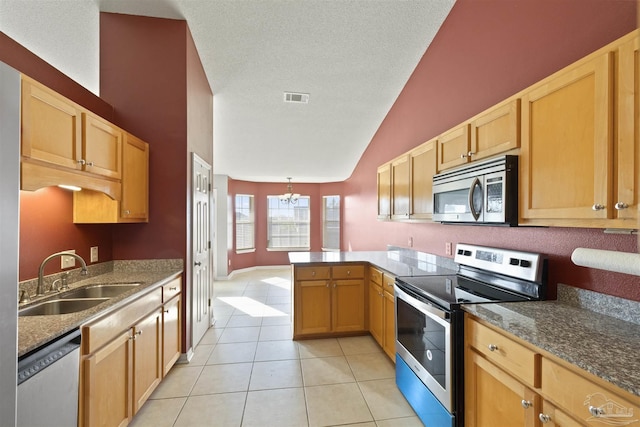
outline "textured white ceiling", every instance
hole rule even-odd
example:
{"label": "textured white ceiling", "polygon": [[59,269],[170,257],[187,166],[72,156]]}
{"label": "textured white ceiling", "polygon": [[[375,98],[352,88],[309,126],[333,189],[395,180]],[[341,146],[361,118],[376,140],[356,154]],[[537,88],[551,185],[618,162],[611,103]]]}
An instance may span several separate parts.
{"label": "textured white ceiling", "polygon": [[[96,0],[101,11],[187,20],[214,95],[214,172],[247,181],[283,182],[290,175],[294,182],[329,182],[347,179],[456,0]],[[310,93],[310,99],[307,105],[284,104],[283,91]]]}

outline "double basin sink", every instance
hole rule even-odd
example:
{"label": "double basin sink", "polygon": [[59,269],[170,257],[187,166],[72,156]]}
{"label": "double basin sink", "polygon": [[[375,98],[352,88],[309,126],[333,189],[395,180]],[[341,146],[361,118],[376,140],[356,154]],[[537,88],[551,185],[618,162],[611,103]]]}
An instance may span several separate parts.
{"label": "double basin sink", "polygon": [[53,315],[74,313],[88,309],[130,290],[136,288],[140,283],[110,283],[106,284],[94,284],[61,293],[54,299],[41,302],[19,310],[18,315],[23,316]]}

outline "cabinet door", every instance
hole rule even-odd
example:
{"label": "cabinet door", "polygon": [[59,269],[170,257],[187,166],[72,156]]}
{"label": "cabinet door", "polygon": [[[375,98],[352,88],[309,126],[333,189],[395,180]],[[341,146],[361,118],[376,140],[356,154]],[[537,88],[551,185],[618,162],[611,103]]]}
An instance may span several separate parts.
{"label": "cabinet door", "polygon": [[464,124],[438,137],[437,142],[438,142],[437,155],[437,168],[439,172],[449,168],[465,164],[469,161],[470,157],[468,155],[470,148],[470,139],[469,124]]}
{"label": "cabinet door", "polygon": [[134,344],[133,395],[133,414],[137,413],[142,406],[161,381],[162,375],[161,337],[162,329],[162,314],[160,309],[153,313],[135,325],[133,329],[134,337]]}
{"label": "cabinet door", "polygon": [[465,355],[465,423],[467,427],[525,426],[533,427],[538,425],[537,418],[541,408],[541,400],[539,396],[521,383],[473,351],[467,351]]}
{"label": "cabinet door", "polygon": [[557,408],[549,402],[543,399],[542,406],[542,410],[540,415],[539,413],[539,418],[542,423],[543,427],[583,427],[583,424],[578,422],[562,411]]}
{"label": "cabinet door", "polygon": [[163,306],[163,338],[162,342],[163,348],[163,376],[166,376],[171,368],[179,358],[181,353],[181,327],[180,322],[181,300],[179,296],[172,299]]}
{"label": "cabinet door", "polygon": [[391,166],[389,163],[378,168],[377,175],[377,190],[378,208],[377,217],[381,220],[389,220],[391,217]]}
{"label": "cabinet door", "polygon": [[84,359],[82,372],[83,378],[83,392],[80,397],[81,405],[81,425],[85,427],[102,426],[123,426],[127,425],[132,416],[132,344],[133,340],[131,330],[127,331],[90,356]]}
{"label": "cabinet door", "polygon": [[100,118],[89,113],[83,113],[82,129],[83,137],[83,158],[85,162],[85,170],[89,172],[116,179],[121,179],[122,175],[122,144],[123,134],[121,130],[114,125]]}
{"label": "cabinet door", "polygon": [[472,160],[477,160],[489,157],[516,148],[520,147],[520,100],[516,99],[504,104],[500,104],[475,119],[471,123],[471,147],[470,151]]}
{"label": "cabinet door", "polygon": [[75,104],[58,94],[30,79],[23,76],[22,81],[21,122],[22,156],[47,162],[68,168],[82,170],[82,165],[78,163],[81,159],[81,110]]}
{"label": "cabinet door", "polygon": [[640,87],[640,41],[637,37],[618,48],[618,73],[617,98],[618,102],[617,115],[617,139],[616,144],[617,159],[616,170],[616,191],[613,200],[616,218],[622,220],[620,226],[627,228],[638,228],[632,224],[638,219],[638,208],[640,193],[640,125],[639,121],[640,113],[640,96],[638,92]]}
{"label": "cabinet door", "polygon": [[395,315],[395,300],[394,295],[386,291],[383,292],[384,310],[384,331],[383,335],[384,339],[383,344],[383,348],[387,355],[395,362],[395,344],[396,340]]}
{"label": "cabinet door", "polygon": [[334,280],[332,287],[332,331],[337,332],[365,331],[364,304],[364,280]]}
{"label": "cabinet door", "polygon": [[383,338],[384,328],[383,321],[384,317],[383,295],[381,286],[378,285],[373,282],[370,282],[369,287],[369,330],[374,339],[382,346],[384,345]]}
{"label": "cabinet door", "polygon": [[125,139],[123,157],[122,198],[120,213],[123,221],[134,219],[148,221],[148,188],[149,148],[148,144],[132,135],[125,133]]}
{"label": "cabinet door", "polygon": [[295,290],[294,294],[295,302],[295,335],[327,333],[331,331],[331,295],[330,282],[326,280],[312,280],[308,281],[297,281],[295,285]]}
{"label": "cabinet door", "polygon": [[396,220],[409,218],[409,184],[410,174],[409,165],[410,165],[408,156],[404,156],[391,162],[391,172],[392,188],[391,192],[392,206],[392,210],[391,214],[392,218]]}
{"label": "cabinet door", "polygon": [[436,141],[432,140],[411,151],[409,155],[410,165],[410,209],[409,211],[411,219],[431,219],[433,211],[433,193],[432,189],[433,177],[436,173]]}
{"label": "cabinet door", "polygon": [[522,223],[535,223],[538,219],[543,224],[554,225],[554,220],[573,220],[569,222],[558,221],[557,225],[587,225],[592,219],[605,219],[611,216],[610,200],[612,154],[612,58],[610,54],[605,54],[571,69],[525,93],[522,100],[522,146],[520,164],[520,212]]}

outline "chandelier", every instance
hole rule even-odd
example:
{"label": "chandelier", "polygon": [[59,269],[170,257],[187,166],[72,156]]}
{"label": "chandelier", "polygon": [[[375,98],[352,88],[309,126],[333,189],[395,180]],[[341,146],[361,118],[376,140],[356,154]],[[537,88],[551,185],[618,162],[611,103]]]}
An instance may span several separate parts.
{"label": "chandelier", "polygon": [[287,177],[288,182],[287,187],[287,191],[286,193],[279,196],[279,199],[281,203],[289,204],[293,204],[297,203],[298,200],[300,196],[301,195],[297,193],[293,193],[291,181],[292,177]]}

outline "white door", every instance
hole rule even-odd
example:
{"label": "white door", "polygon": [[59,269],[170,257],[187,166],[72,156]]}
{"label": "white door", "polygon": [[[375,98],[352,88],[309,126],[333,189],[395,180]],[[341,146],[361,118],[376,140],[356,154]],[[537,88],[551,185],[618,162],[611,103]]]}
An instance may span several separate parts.
{"label": "white door", "polygon": [[192,344],[195,348],[211,324],[211,291],[213,275],[211,269],[212,262],[211,255],[211,221],[212,167],[193,152],[192,163],[192,247],[191,251],[192,267],[191,307],[192,327]]}

